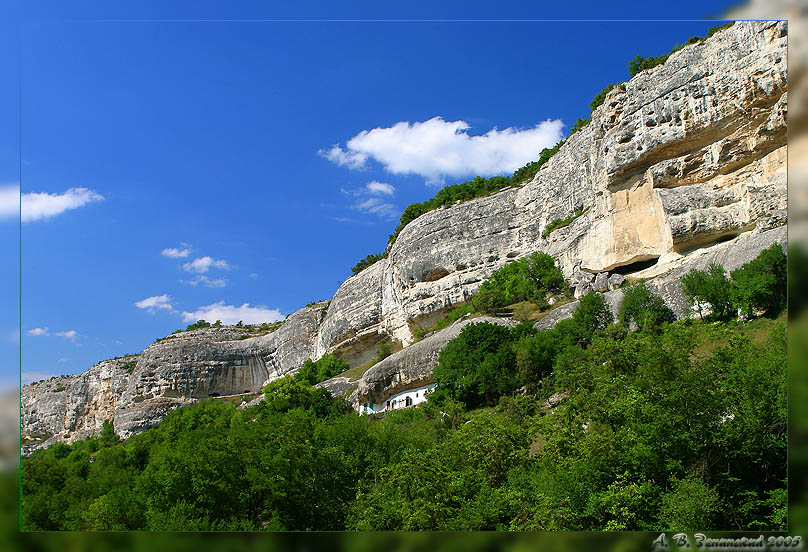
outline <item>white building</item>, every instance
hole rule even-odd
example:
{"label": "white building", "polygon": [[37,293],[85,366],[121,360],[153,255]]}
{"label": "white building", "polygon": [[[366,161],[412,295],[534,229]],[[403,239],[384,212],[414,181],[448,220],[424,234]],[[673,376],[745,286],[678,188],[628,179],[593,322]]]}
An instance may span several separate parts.
{"label": "white building", "polygon": [[431,384],[395,394],[382,403],[376,404],[368,402],[362,402],[359,410],[360,414],[369,414],[378,413],[412,407],[417,405],[426,401],[428,397],[434,390],[436,384]]}

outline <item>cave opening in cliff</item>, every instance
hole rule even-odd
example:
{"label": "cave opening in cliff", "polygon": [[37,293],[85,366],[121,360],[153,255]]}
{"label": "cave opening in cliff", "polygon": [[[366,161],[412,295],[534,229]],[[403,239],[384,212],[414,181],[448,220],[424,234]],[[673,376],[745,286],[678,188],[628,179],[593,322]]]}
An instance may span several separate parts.
{"label": "cave opening in cliff", "polygon": [[627,264],[615,267],[608,272],[624,275],[627,275],[647,269],[657,264],[659,257],[655,256],[647,259],[640,260]]}

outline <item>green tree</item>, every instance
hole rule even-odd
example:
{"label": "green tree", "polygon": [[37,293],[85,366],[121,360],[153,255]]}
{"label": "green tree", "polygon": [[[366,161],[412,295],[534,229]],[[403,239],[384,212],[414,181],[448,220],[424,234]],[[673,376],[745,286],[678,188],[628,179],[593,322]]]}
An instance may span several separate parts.
{"label": "green tree", "polygon": [[690,303],[696,305],[701,318],[703,318],[702,306],[706,303],[710,305],[711,311],[710,318],[718,320],[726,320],[731,317],[733,309],[732,298],[733,292],[731,284],[727,277],[723,267],[713,262],[706,271],[694,269],[682,276],[680,285],[685,296]]}
{"label": "green tree", "polygon": [[671,309],[667,306],[662,298],[650,292],[644,282],[638,282],[626,288],[619,313],[618,318],[623,324],[629,324],[633,321],[638,328],[646,330],[659,328],[662,323],[674,321],[675,317]]}
{"label": "green tree", "polygon": [[328,352],[315,362],[308,358],[295,374],[295,379],[299,381],[304,381],[311,385],[319,383],[348,370],[350,367],[346,361]]}
{"label": "green tree", "polygon": [[594,291],[590,292],[579,299],[579,303],[574,312],[572,318],[556,326],[562,340],[567,343],[587,347],[596,333],[601,331],[614,322],[614,316],[603,295]]}
{"label": "green tree", "polygon": [[553,330],[540,330],[534,335],[521,338],[514,345],[517,374],[519,381],[531,390],[535,390],[543,378],[547,377],[552,371],[553,364],[561,346],[560,340],[557,332]]}
{"label": "green tree", "polygon": [[695,476],[691,476],[673,482],[673,488],[662,496],[660,514],[660,529],[665,529],[681,531],[694,531],[707,529],[715,527],[716,518],[722,507],[721,498],[714,488],[712,488]]}
{"label": "green tree", "polygon": [[782,248],[779,244],[775,244],[762,251],[755,259],[738,269],[732,271],[731,277],[735,284],[732,288],[732,299],[736,307],[740,309],[744,316],[749,317],[753,316],[756,311],[763,311],[768,314],[776,314],[785,306],[787,283],[787,260]]}
{"label": "green tree", "polygon": [[118,437],[114,430],[113,421],[106,419],[108,420],[104,420],[102,430],[99,436],[99,440],[102,447],[110,447],[118,442]]}
{"label": "green tree", "polygon": [[264,388],[265,400],[265,407],[274,412],[287,412],[292,409],[299,408],[313,411],[319,416],[324,417],[330,414],[344,409],[338,409],[329,392],[325,389],[316,388],[304,380],[299,380],[287,375],[270,383]]}
{"label": "green tree", "polygon": [[507,327],[488,323],[473,323],[464,327],[456,338],[450,341],[440,353],[438,363],[433,372],[433,378],[437,385],[436,390],[430,397],[430,401],[438,401],[448,398],[456,399],[469,407],[493,403],[500,395],[511,392],[518,384],[514,368],[514,354],[510,345],[514,338],[514,332]]}

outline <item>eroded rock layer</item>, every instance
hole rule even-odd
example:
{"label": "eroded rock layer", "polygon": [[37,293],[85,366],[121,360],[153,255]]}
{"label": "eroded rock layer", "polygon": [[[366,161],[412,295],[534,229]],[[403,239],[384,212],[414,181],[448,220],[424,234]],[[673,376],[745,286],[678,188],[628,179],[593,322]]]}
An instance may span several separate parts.
{"label": "eroded rock layer", "polygon": [[[100,431],[104,419],[114,419],[116,431],[125,436],[155,424],[169,410],[207,397],[259,392],[265,382],[294,371],[307,359],[334,352],[356,367],[373,357],[379,342],[393,340],[409,346],[416,325],[427,325],[453,305],[468,299],[491,273],[508,262],[540,250],[555,256],[577,297],[592,289],[619,297],[615,290],[625,275],[656,277],[652,285],[681,316],[686,309],[678,295],[678,279],[685,267],[720,258],[728,268],[741,257],[784,239],[786,218],[786,26],[785,22],[740,22],[707,40],[675,52],[664,64],[642,72],[610,92],[587,126],[572,135],[529,184],[424,214],[405,227],[385,258],[342,283],[332,300],[299,310],[272,334],[244,339],[240,328],[213,328],[177,334],[152,345],[135,358],[102,362],[81,375],[27,386],[22,390],[22,431],[33,447],[59,439],[68,441]],[[437,351],[424,339],[371,369],[354,393],[377,397],[394,389],[426,381]],[[570,224],[543,235],[548,224],[581,212]],[[349,381],[336,386],[346,391],[352,388]]]}

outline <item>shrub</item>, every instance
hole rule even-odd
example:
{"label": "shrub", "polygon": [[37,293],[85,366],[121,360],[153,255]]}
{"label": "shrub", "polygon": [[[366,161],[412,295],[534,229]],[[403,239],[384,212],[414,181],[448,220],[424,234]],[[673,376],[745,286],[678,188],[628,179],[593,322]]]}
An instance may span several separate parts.
{"label": "shrub", "polygon": [[305,381],[312,385],[319,383],[348,370],[350,367],[344,359],[339,358],[332,354],[326,354],[316,361],[308,360],[301,366],[295,375],[295,379],[299,381]]}
{"label": "shrub", "polygon": [[747,317],[754,315],[755,311],[760,310],[768,314],[776,313],[785,306],[787,282],[787,260],[780,244],[774,244],[761,252],[758,257],[731,273],[731,277],[735,284],[732,288],[733,303]]}
{"label": "shrub", "polygon": [[382,342],[377,349],[376,353],[374,357],[374,362],[379,362],[390,356],[392,352],[390,343],[386,342]]}
{"label": "shrub", "polygon": [[572,318],[558,323],[555,328],[564,343],[570,345],[588,346],[596,332],[604,330],[614,321],[614,317],[603,295],[594,291],[590,292],[581,298],[573,314]]}
{"label": "shrub", "polygon": [[406,225],[422,215],[432,210],[452,205],[458,202],[463,202],[493,194],[508,187],[519,185],[532,179],[541,167],[554,155],[558,152],[565,140],[561,140],[551,148],[544,148],[539,154],[538,160],[530,162],[516,170],[512,176],[497,176],[489,178],[478,177],[460,184],[450,185],[439,190],[434,197],[424,202],[414,203],[406,207],[400,218],[400,223],[389,237],[388,242],[392,244]]}
{"label": "shrub", "polygon": [[136,366],[136,361],[131,361],[127,362],[122,365],[122,369],[126,371],[128,375],[129,374],[132,374]]}
{"label": "shrub", "polygon": [[511,180],[513,184],[520,184],[531,180],[537,173],[540,168],[553,156],[559,151],[560,147],[564,144],[565,140],[561,140],[551,148],[545,148],[540,152],[538,160],[529,163],[515,171]]}
{"label": "shrub", "polygon": [[588,210],[588,208],[577,210],[571,215],[563,219],[555,219],[548,224],[542,232],[542,236],[545,240],[549,235],[549,234],[555,230],[565,227]]}
{"label": "shrub", "polygon": [[690,38],[683,44],[677,44],[667,53],[657,57],[651,56],[646,58],[641,55],[637,55],[629,64],[628,68],[629,72],[632,77],[645,70],[655,67],[664,63],[674,53],[684,48],[685,46],[701,42],[707,38],[709,38],[721,30],[731,27],[735,22],[730,22],[721,26],[714,26],[709,29],[705,37],[694,36]]}
{"label": "shrub", "polygon": [[616,85],[612,84],[609,84],[597,94],[589,104],[592,112],[598,107],[604,103],[607,95]]}
{"label": "shrub", "polygon": [[665,303],[662,298],[650,292],[644,282],[638,282],[628,287],[625,292],[618,317],[621,323],[629,324],[633,321],[640,329],[648,329],[657,328],[664,322],[672,322],[675,318],[673,312]]}
{"label": "shrub", "polygon": [[198,320],[198,321],[187,326],[185,331],[191,331],[193,330],[206,328],[211,326],[211,324],[204,320]]}
{"label": "shrub", "polygon": [[591,119],[584,119],[578,118],[574,125],[570,128],[569,135],[570,136],[583,128],[591,122]]}
{"label": "shrub", "polygon": [[475,308],[482,311],[491,312],[499,308],[521,301],[531,301],[541,306],[544,302],[546,294],[553,291],[560,291],[564,285],[563,275],[552,257],[546,253],[536,252],[529,256],[507,264],[495,271],[488,280],[484,282],[472,300]]}
{"label": "shrub", "polygon": [[368,255],[351,268],[352,274],[355,275],[387,256],[386,252],[383,253],[371,254]]}
{"label": "shrub", "polygon": [[714,526],[714,521],[721,508],[721,500],[719,494],[715,490],[696,477],[688,477],[688,478],[677,481],[672,489],[661,497],[660,524],[663,529],[673,529],[687,531],[694,531]]}

